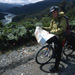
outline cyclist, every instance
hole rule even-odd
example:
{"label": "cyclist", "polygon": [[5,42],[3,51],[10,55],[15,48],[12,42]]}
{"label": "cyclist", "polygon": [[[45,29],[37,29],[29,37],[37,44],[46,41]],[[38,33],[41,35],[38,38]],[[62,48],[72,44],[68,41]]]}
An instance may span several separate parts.
{"label": "cyclist", "polygon": [[48,69],[52,72],[54,72],[58,70],[59,69],[59,65],[61,58],[62,46],[61,42],[63,39],[62,40],[62,36],[66,31],[66,24],[67,26],[66,19],[62,16],[64,16],[64,12],[59,12],[59,10],[58,6],[53,6],[50,8],[50,12],[52,15],[52,19],[50,23],[50,26],[48,27],[44,27],[44,29],[49,30],[51,31],[49,32],[55,34],[59,36],[59,40],[57,37],[52,38],[49,42],[48,40],[49,43],[52,42],[56,43],[58,45],[55,47],[55,51],[56,55],[55,57],[56,61],[55,59],[55,64],[52,68]]}

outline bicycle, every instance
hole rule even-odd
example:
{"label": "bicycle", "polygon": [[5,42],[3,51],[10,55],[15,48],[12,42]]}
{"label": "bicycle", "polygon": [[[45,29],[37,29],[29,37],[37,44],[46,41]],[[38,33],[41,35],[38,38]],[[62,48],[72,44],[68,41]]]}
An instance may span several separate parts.
{"label": "bicycle", "polygon": [[[53,42],[49,44],[47,41],[46,44],[41,48],[40,49],[37,53],[35,57],[35,59],[36,63],[40,64],[40,65],[48,63],[53,57],[54,59],[54,53],[55,49],[54,48],[56,44],[53,43]],[[62,56],[63,54],[67,57],[70,56],[75,50],[75,44],[73,44],[72,45],[71,40],[74,39],[73,41],[75,41],[75,33],[71,32],[71,34],[68,38],[68,40],[66,37],[66,40],[64,44],[62,45],[63,49],[62,47],[63,51],[62,49]],[[52,39],[54,37],[53,35]],[[73,38],[71,38],[72,35]]]}

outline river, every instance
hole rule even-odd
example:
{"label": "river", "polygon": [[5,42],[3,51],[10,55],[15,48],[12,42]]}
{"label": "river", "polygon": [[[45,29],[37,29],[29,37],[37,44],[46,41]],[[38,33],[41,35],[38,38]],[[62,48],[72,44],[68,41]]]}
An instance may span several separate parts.
{"label": "river", "polygon": [[3,25],[5,25],[11,22],[12,22],[12,20],[16,15],[9,13],[5,13],[8,14],[3,17],[6,19],[2,19],[2,21]]}

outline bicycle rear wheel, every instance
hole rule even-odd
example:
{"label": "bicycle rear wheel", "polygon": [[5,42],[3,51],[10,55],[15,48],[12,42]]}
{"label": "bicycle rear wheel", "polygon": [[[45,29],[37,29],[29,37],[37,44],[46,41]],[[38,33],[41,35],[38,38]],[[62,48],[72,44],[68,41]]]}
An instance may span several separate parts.
{"label": "bicycle rear wheel", "polygon": [[64,50],[64,55],[69,56],[75,51],[73,50],[71,45],[65,45]]}
{"label": "bicycle rear wheel", "polygon": [[36,62],[41,65],[44,64],[45,64],[51,60],[53,53],[53,48],[51,46],[47,45],[45,46],[43,46],[37,53],[35,59]]}

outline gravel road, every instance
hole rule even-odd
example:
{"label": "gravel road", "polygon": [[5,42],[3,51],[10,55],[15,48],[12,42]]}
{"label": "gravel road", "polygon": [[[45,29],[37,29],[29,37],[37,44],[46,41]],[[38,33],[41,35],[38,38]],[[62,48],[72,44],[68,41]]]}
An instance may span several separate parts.
{"label": "gravel road", "polygon": [[74,75],[75,73],[75,51],[67,60],[64,56],[64,59],[63,57],[60,63],[60,70],[56,73],[50,73],[49,71],[49,67],[53,65],[54,63],[54,59],[53,59],[48,63],[44,65],[40,65],[35,62],[35,55],[36,53],[40,48],[42,46],[38,45],[33,45],[35,46],[26,47],[19,50],[15,50],[11,52],[8,54],[4,54],[0,55],[0,75]]}

